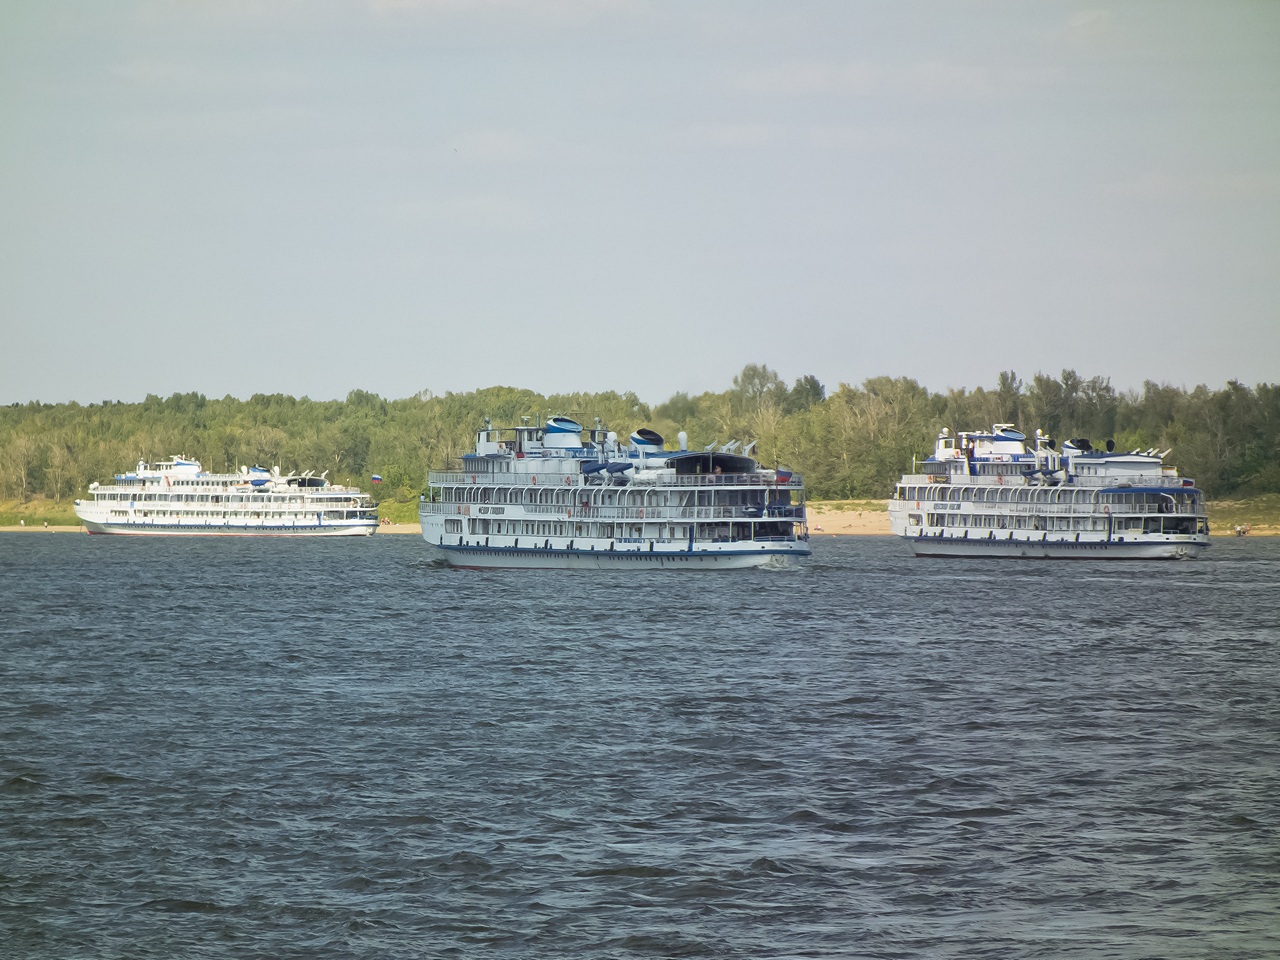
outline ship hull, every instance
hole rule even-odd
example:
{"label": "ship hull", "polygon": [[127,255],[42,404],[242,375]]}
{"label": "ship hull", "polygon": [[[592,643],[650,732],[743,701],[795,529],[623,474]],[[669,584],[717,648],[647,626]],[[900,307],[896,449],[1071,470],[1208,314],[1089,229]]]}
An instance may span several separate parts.
{"label": "ship hull", "polygon": [[1193,559],[1209,546],[1207,537],[1201,538],[1146,540],[1100,540],[1004,539],[926,536],[906,539],[912,551],[917,557],[975,557],[1021,559],[1127,559],[1144,560]]}
{"label": "ship hull", "polygon": [[345,525],[336,524],[314,525],[282,525],[278,526],[211,524],[205,525],[183,524],[104,523],[81,519],[88,534],[124,535],[129,536],[204,536],[309,537],[368,536],[376,532],[377,524]]}
{"label": "ship hull", "polygon": [[603,549],[559,548],[488,547],[479,545],[443,545],[424,536],[435,560],[463,569],[644,570],[662,569],[679,570],[733,570],[781,564],[791,557],[802,558],[810,555],[808,544],[799,544],[789,548],[780,548],[776,545],[739,545],[732,549],[707,548],[681,549],[637,548],[608,550],[607,544],[602,544]]}

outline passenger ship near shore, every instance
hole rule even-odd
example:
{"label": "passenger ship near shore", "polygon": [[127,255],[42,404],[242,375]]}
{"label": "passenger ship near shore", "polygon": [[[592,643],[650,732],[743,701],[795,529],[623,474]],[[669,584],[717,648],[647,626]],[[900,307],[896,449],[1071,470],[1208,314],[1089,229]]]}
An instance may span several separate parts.
{"label": "passenger ship near shore", "polygon": [[336,536],[373,534],[378,528],[377,509],[370,496],[356,489],[329,483],[322,474],[281,475],[279,468],[242,467],[240,473],[206,474],[198,461],[176,457],[152,465],[140,460],[136,472],[116,475],[112,484],[91,483],[88,499],[75,501],[75,511],[90,534],[167,535],[207,535]]}
{"label": "passenger ship near shore", "polygon": [[553,416],[544,425],[494,429],[487,419],[474,447],[453,470],[432,472],[419,510],[423,537],[439,557],[458,567],[730,569],[754,566],[810,553],[801,478],[787,470],[762,468],[749,454],[753,443],[739,455],[736,442],[700,451],[687,451],[683,432],[679,451],[666,451],[662,437],[649,429],[638,430],[626,444],[600,427],[587,431],[571,419]]}
{"label": "passenger ship near shore", "polygon": [[1210,544],[1203,493],[1162,460],[1170,451],[1116,453],[1110,440],[1105,451],[1094,450],[1089,440],[1068,440],[1059,453],[1052,440],[1037,430],[1033,448],[1028,451],[1025,436],[1010,424],[996,424],[990,432],[963,432],[953,438],[946,429],[938,436],[934,454],[916,468],[922,472],[902,476],[888,507],[892,533],[905,538],[917,556],[949,556],[1158,559],[1195,557]]}

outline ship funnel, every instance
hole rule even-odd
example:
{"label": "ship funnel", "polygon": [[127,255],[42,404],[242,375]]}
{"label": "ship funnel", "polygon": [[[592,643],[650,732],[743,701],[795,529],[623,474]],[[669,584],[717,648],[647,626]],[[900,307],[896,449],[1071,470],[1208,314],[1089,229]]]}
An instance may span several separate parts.
{"label": "ship funnel", "polygon": [[660,434],[648,428],[641,428],[631,434],[630,441],[635,448],[642,449],[648,452],[659,451],[663,448],[664,440]]}
{"label": "ship funnel", "polygon": [[547,419],[543,441],[543,446],[547,448],[560,449],[575,449],[581,447],[581,438],[582,426],[576,422],[566,417],[555,416]]}

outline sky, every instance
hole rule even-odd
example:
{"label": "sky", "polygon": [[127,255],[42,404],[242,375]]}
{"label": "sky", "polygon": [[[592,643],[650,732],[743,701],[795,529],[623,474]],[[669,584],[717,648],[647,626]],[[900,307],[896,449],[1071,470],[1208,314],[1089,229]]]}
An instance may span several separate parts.
{"label": "sky", "polygon": [[330,400],[361,388],[389,399],[505,385],[543,392],[632,391],[646,402],[727,389],[746,363],[766,364],[788,382],[812,374],[830,390],[877,376],[909,376],[933,391],[995,385],[1000,371],[1108,377],[1116,389],[1280,382],[1280,3],[786,0],[12,0],[0,6],[0,403],[133,401],[192,390],[213,397],[276,393]]}

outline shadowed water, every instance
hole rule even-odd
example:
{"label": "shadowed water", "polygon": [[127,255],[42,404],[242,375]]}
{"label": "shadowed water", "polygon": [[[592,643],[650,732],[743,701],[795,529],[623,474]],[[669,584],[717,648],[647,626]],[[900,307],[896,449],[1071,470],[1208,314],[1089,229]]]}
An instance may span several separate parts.
{"label": "shadowed water", "polygon": [[1280,923],[1280,540],[1219,541],[1199,562],[917,560],[890,538],[820,539],[813,558],[787,569],[736,573],[456,572],[426,564],[418,538],[382,536],[356,542],[152,540],[0,533],[0,940],[6,957],[980,957],[1274,957]]}

